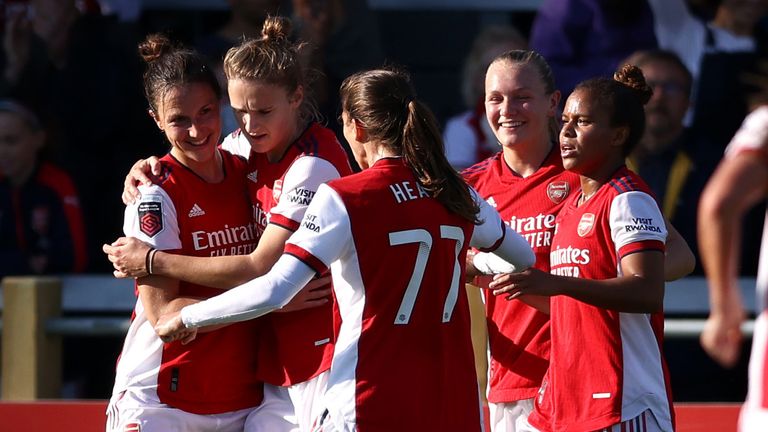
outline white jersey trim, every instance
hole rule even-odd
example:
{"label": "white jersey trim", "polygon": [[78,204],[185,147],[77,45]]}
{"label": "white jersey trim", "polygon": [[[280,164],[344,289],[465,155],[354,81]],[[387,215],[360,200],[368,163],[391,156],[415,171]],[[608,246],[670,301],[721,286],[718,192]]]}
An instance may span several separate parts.
{"label": "white jersey trim", "polygon": [[[142,186],[138,187],[142,197],[136,203],[126,206],[124,218],[123,230],[126,236],[131,236],[150,244],[155,248],[163,250],[181,249],[181,242],[176,210],[173,202],[166,192],[162,187],[156,185]],[[140,227],[141,222],[139,218],[139,208],[142,204],[159,203],[162,213],[162,229],[156,234],[151,237],[143,232]]]}
{"label": "white jersey trim", "polygon": [[302,220],[309,204],[316,194],[320,186],[328,181],[339,178],[340,174],[336,167],[329,161],[320,157],[310,156],[301,156],[288,169],[283,179],[282,190],[277,205],[270,210],[271,215],[278,214],[288,219],[298,222]]}

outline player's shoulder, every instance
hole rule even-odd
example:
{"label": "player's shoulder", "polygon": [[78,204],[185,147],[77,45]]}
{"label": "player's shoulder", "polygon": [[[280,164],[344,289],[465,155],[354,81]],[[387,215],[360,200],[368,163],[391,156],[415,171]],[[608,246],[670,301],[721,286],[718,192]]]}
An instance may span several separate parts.
{"label": "player's shoulder", "polygon": [[479,162],[461,171],[461,175],[468,183],[472,184],[480,179],[489,175],[494,165],[499,163],[502,153],[500,152]]}
{"label": "player's shoulder", "polygon": [[313,156],[330,153],[336,150],[343,150],[335,134],[329,129],[315,122],[309,125],[307,129],[299,138],[295,144],[296,148],[302,155]]}
{"label": "player's shoulder", "polygon": [[632,171],[625,167],[621,167],[608,182],[610,189],[616,196],[630,192],[637,192],[650,193],[650,189],[640,176]]}
{"label": "player's shoulder", "polygon": [[336,168],[342,176],[350,174],[352,172],[347,153],[341,145],[333,131],[315,122],[308,126],[307,130],[302,135],[296,142],[294,146],[295,156],[295,160],[310,157],[326,160]]}

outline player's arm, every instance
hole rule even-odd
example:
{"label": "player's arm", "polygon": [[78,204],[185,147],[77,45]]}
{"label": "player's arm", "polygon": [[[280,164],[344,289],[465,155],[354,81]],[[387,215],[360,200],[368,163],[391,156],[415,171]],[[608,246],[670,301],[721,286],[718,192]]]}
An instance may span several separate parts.
{"label": "player's arm", "polygon": [[505,294],[509,297],[514,298],[523,294],[535,294],[547,296],[566,295],[595,306],[622,312],[641,313],[652,313],[662,310],[664,290],[664,242],[667,236],[664,220],[653,198],[642,192],[628,192],[619,195],[613,199],[608,216],[612,242],[617,250],[609,252],[619,257],[619,275],[615,278],[604,280],[594,280],[552,275],[536,270],[527,270],[520,274],[503,275],[496,278],[490,285],[496,295]]}
{"label": "player's arm", "polygon": [[351,238],[351,232],[348,219],[338,196],[319,192],[308,208],[305,220],[309,220],[313,224],[302,225],[286,247],[286,251],[268,273],[217,296],[183,309],[182,313],[175,313],[162,318],[156,327],[156,331],[165,341],[176,340],[180,332],[185,329],[246,320],[260,316],[282,307],[315,275],[325,273],[329,264],[337,259],[348,245]]}
{"label": "player's arm", "polygon": [[768,195],[768,166],[764,155],[759,155],[752,152],[743,152],[732,157],[724,159],[710,179],[702,194],[698,216],[698,236],[702,262],[709,286],[710,314],[701,337],[702,346],[716,361],[725,366],[733,366],[739,357],[742,337],[740,327],[745,315],[737,279],[743,216],[746,211]]}
{"label": "player's arm", "polygon": [[[150,246],[131,239],[121,238],[111,245],[104,245],[103,249],[116,269],[115,277],[136,277],[144,274],[151,269],[151,273],[170,277],[202,285],[227,289],[264,274],[275,264],[282,253],[285,243],[297,227],[307,208],[300,194],[310,190],[313,195],[321,183],[339,177],[338,171],[329,162],[319,158],[306,156],[298,159],[285,175],[283,198],[278,206],[272,210],[272,220],[267,226],[259,241],[257,248],[250,255],[211,257],[191,257],[172,254],[159,251],[150,255]],[[295,194],[298,199],[290,199]]]}
{"label": "player's arm", "polygon": [[[663,254],[661,250],[651,250],[632,253],[621,258],[620,265],[623,275],[616,278],[604,280],[595,280],[553,275],[532,268],[520,273],[498,275],[490,285],[494,295],[506,295],[509,300],[525,295],[535,295],[549,297],[560,295],[565,295],[600,308],[633,313],[654,313],[662,310],[664,291],[663,262]],[[544,312],[548,311],[533,305]]]}
{"label": "player's arm", "polygon": [[478,217],[480,223],[476,225],[469,245],[476,248],[481,252],[471,254],[467,264],[468,272],[476,274],[480,273],[484,274],[509,273],[523,270],[534,265],[536,257],[530,245],[521,235],[504,224],[497,211],[478,195],[474,189],[470,188],[472,194],[480,210]]}
{"label": "player's arm", "polygon": [[673,281],[686,276],[692,272],[695,266],[696,262],[695,256],[685,240],[670,222],[665,219],[668,234],[665,247],[664,268],[666,281]]}

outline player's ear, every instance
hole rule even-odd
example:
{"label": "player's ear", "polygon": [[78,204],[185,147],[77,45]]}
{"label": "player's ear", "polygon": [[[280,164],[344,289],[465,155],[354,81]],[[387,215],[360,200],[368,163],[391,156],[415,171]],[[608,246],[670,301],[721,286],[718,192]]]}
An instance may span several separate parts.
{"label": "player's ear", "polygon": [[149,116],[154,120],[157,126],[160,130],[163,130],[162,124],[160,119],[156,112],[151,108],[149,108],[147,112],[148,112]]}
{"label": "player's ear", "polygon": [[355,128],[355,138],[357,142],[363,143],[369,141],[367,130],[359,120],[353,119],[354,124]]}

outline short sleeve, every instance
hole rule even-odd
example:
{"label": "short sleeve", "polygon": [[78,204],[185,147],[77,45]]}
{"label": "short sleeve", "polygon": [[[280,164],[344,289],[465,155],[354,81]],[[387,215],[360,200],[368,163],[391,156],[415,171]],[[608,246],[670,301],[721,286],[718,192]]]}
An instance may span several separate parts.
{"label": "short sleeve", "polygon": [[320,185],[326,182],[340,177],[339,172],[333,164],[322,158],[311,156],[303,156],[296,160],[290,167],[284,176],[281,194],[277,205],[270,210],[270,222],[292,230],[297,229],[300,222],[304,216],[307,207],[314,197]]}
{"label": "short sleeve", "polygon": [[619,259],[631,253],[647,250],[663,250],[667,235],[666,225],[663,217],[655,201],[649,194],[637,190],[620,194],[613,199],[610,210],[610,222],[611,234]]}
{"label": "short sleeve", "polygon": [[134,204],[126,206],[123,229],[126,236],[131,236],[148,243],[157,249],[166,250],[181,249],[181,242],[176,210],[174,205],[167,193],[161,187],[154,185],[138,187],[142,197]]}
{"label": "short sleeve", "polygon": [[765,161],[768,162],[768,106],[762,106],[751,113],[746,117],[740,128],[736,133],[726,149],[726,157],[733,157],[738,154],[744,152],[757,152],[762,154]]}
{"label": "short sleeve", "polygon": [[286,244],[285,253],[294,256],[306,264],[318,273],[324,273],[330,265],[344,254],[352,242],[351,226],[348,214],[341,198],[333,189],[326,185],[321,185],[315,197],[307,208],[299,228],[289,239]]}
{"label": "short sleeve", "polygon": [[226,136],[221,145],[222,149],[227,151],[234,155],[242,157],[247,160],[250,156],[251,148],[250,144],[244,134],[240,129],[238,129]]}

